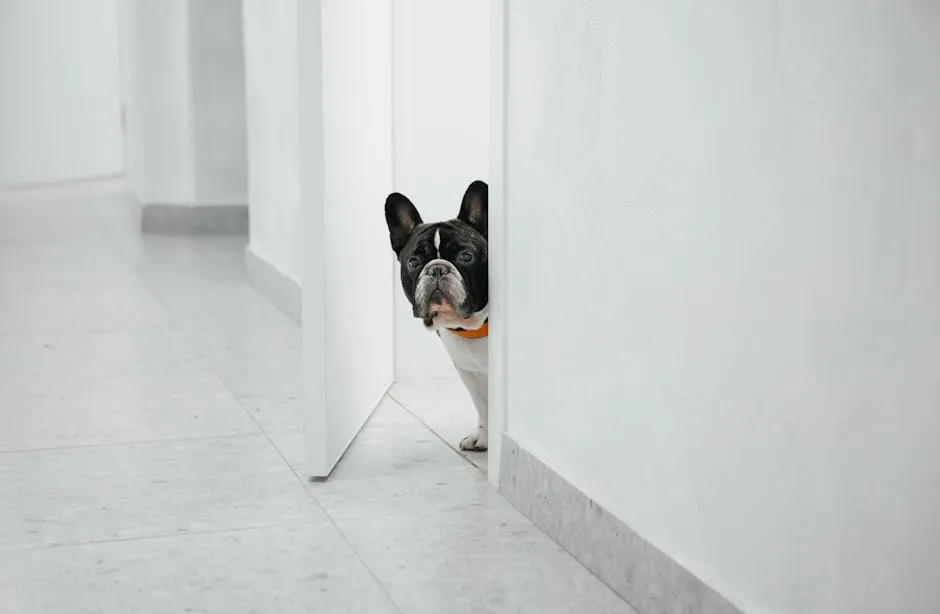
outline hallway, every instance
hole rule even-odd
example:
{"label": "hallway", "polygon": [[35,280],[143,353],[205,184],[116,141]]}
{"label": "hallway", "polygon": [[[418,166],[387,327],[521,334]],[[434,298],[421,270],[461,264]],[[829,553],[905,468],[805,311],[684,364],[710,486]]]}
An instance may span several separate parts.
{"label": "hallway", "polygon": [[0,612],[15,614],[187,612],[240,613],[313,612],[439,614],[490,612],[629,614],[632,609],[506,502],[475,467],[426,426],[440,418],[419,391],[398,387],[385,399],[328,483],[309,483],[301,476],[300,329],[250,289],[244,278],[244,237],[141,237],[135,207],[119,185],[87,186],[77,192],[63,188],[0,195]]}

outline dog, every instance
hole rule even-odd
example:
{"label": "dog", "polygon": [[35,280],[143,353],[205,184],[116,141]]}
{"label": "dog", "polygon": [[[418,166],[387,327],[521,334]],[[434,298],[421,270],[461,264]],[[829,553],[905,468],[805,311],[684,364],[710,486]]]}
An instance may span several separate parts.
{"label": "dog", "polygon": [[471,183],[465,191],[457,217],[448,221],[425,224],[414,204],[403,194],[396,192],[390,194],[385,201],[385,213],[392,248],[401,266],[401,281],[403,290],[413,309],[413,315],[422,321],[425,328],[439,335],[479,414],[476,429],[460,441],[460,449],[467,451],[486,451],[488,443],[488,185],[478,180]]}

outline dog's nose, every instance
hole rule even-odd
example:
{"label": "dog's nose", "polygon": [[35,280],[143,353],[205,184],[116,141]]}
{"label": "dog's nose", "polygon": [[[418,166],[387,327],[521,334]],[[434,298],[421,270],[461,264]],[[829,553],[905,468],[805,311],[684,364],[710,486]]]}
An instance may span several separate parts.
{"label": "dog's nose", "polygon": [[433,264],[428,267],[427,274],[431,276],[439,278],[444,276],[447,272],[447,267],[442,264]]}

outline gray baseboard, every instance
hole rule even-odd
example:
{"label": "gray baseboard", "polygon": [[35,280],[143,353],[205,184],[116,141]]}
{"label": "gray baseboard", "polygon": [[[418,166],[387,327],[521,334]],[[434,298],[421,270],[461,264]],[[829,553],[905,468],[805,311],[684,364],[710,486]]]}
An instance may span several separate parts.
{"label": "gray baseboard", "polygon": [[256,253],[249,244],[245,249],[245,258],[246,272],[249,283],[253,288],[279,310],[299,324],[301,323],[302,309],[302,294],[301,287],[297,281],[285,275],[267,260]]}
{"label": "gray baseboard", "polygon": [[171,204],[147,203],[142,205],[141,228],[143,233],[180,235],[203,234],[224,235],[247,234],[249,230],[249,209],[247,205],[205,205],[195,206]]}
{"label": "gray baseboard", "polygon": [[508,435],[503,438],[500,469],[500,488],[511,503],[624,599],[641,614],[741,614],[740,610],[667,555],[660,551],[522,447]]}

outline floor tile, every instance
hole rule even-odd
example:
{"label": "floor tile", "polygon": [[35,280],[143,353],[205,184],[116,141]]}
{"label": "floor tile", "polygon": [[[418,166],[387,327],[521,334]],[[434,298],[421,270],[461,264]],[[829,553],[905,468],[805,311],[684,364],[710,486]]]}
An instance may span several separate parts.
{"label": "floor tile", "polygon": [[186,330],[168,325],[148,329],[93,332],[66,332],[12,333],[0,336],[0,387],[4,384],[3,377],[41,375],[52,378],[64,371],[90,364],[135,364],[148,363],[178,370],[190,369],[204,373],[215,373],[208,350]]}
{"label": "floor tile", "polygon": [[395,383],[388,393],[446,442],[451,447],[484,472],[487,470],[487,453],[466,452],[459,449],[459,442],[472,431],[477,419],[477,413],[466,389],[457,376],[450,378],[430,378],[417,382]]}
{"label": "floor tile", "polygon": [[369,478],[358,480],[331,480],[325,483],[313,483],[310,488],[320,504],[330,517],[335,519],[358,518],[368,518],[391,515],[436,513],[443,511],[496,508],[508,505],[481,473],[472,466],[429,468],[414,479],[396,478]]}
{"label": "floor tile", "polygon": [[216,370],[237,396],[276,397],[283,394],[287,398],[299,395],[302,370],[302,356],[300,342],[300,328],[294,322],[264,322],[247,327],[229,326],[206,327],[194,333],[194,337],[212,360]]}
{"label": "floor tile", "polygon": [[142,235],[137,229],[117,244],[127,259],[146,273],[157,275],[170,276],[181,273],[188,277],[198,277],[215,281],[240,281],[245,279],[245,248],[248,242],[247,235],[221,236],[180,236]]}
{"label": "floor tile", "polygon": [[282,361],[278,364],[288,364],[295,361],[299,361],[302,347],[300,326],[291,321],[257,323],[250,326],[195,326],[189,328],[189,335],[222,364],[237,367],[246,366],[253,370],[258,368],[257,357],[264,365],[274,361]]}
{"label": "floor tile", "polygon": [[125,260],[118,249],[105,241],[83,243],[51,243],[43,242],[21,243],[0,243],[0,273],[17,273],[27,275],[42,275],[49,272],[75,274],[110,272],[118,274],[134,274],[131,264]]}
{"label": "floor tile", "polygon": [[188,437],[226,435],[257,432],[256,426],[222,380],[216,374],[207,351],[182,328],[161,327],[154,329],[92,333],[41,333],[0,335],[0,402],[8,409],[0,414],[0,449],[26,449]]}
{"label": "floor tile", "polygon": [[50,613],[86,614],[195,612],[217,614],[304,614],[308,613],[391,614],[399,612],[333,526],[328,524],[308,524],[304,525],[55,548],[0,553],[0,614]]}
{"label": "floor tile", "polygon": [[[414,473],[419,473],[431,468],[449,468],[466,469],[468,464],[455,454],[432,432],[419,422],[392,399],[386,396],[380,402],[374,413],[336,467],[329,481],[333,485],[339,482],[347,482],[372,478],[411,479]],[[272,439],[291,466],[301,472],[303,464],[303,433],[272,433]]]}
{"label": "floor tile", "polygon": [[214,369],[266,432],[295,432],[303,429],[303,410],[301,398],[301,385],[302,359],[299,326],[292,321],[284,322],[268,322],[247,327],[220,326],[204,327],[194,333],[195,338],[212,362]]}
{"label": "floor tile", "polygon": [[140,232],[142,220],[142,211],[141,204],[138,198],[118,185],[118,189],[107,191],[92,199],[89,207],[91,214],[97,225],[109,240],[128,257],[132,254],[132,249],[147,237]]}
{"label": "floor tile", "polygon": [[[444,511],[505,507],[509,505],[487,481],[485,475],[464,460],[423,425],[407,414],[391,399],[386,398],[340,462],[329,480],[310,484],[311,491],[331,518],[364,518],[388,515],[434,513]],[[302,434],[271,435],[287,459],[296,464],[302,459],[301,452]]]}
{"label": "floor tile", "polygon": [[214,278],[201,272],[182,270],[177,271],[157,270],[145,267],[140,270],[146,284],[153,292],[161,303],[179,323],[214,325],[225,324],[288,321],[287,317],[254,291],[247,282]]}
{"label": "floor tile", "polygon": [[538,614],[567,614],[578,612],[597,614],[635,614],[633,609],[514,509],[462,510],[443,514],[388,517],[338,521],[337,525],[403,611],[415,614],[527,613]]}
{"label": "floor tile", "polygon": [[118,362],[77,360],[59,367],[20,368],[17,372],[4,374],[0,383],[0,447],[0,451],[41,449],[55,447],[255,433],[257,427],[223,381],[210,372],[200,371],[185,363],[149,362]]}
{"label": "floor tile", "polygon": [[0,492],[0,613],[212,612],[217,613],[318,612],[423,614],[579,612],[629,614],[629,608],[510,506],[471,462],[485,467],[486,454],[459,455],[454,449],[476,422],[475,410],[457,377],[398,386],[384,399],[327,482],[309,483],[303,477],[301,329],[252,290],[245,280],[244,237],[181,237],[141,235],[139,202],[116,183],[0,195]]}
{"label": "floor tile", "polygon": [[6,244],[47,243],[74,243],[95,244],[107,240],[106,236],[89,207],[80,203],[76,203],[72,195],[66,196],[61,193],[53,195],[40,194],[39,191],[23,191],[0,193],[0,218],[3,222],[0,226],[0,243]]}
{"label": "floor tile", "polygon": [[242,437],[63,449],[38,452],[0,454],[0,549],[6,549],[166,535],[196,531],[235,529],[323,519],[322,513],[301,482],[262,435]]}
{"label": "floor tile", "polygon": [[239,395],[239,400],[246,410],[254,419],[263,431],[270,434],[279,433],[302,433],[304,424],[303,405],[300,392],[286,389],[285,391],[268,395]]}
{"label": "floor tile", "polygon": [[158,301],[154,294],[132,270],[92,270],[82,272],[63,270],[47,269],[42,271],[26,270],[7,270],[0,273],[0,333],[97,331],[153,327],[170,323],[170,314]]}

